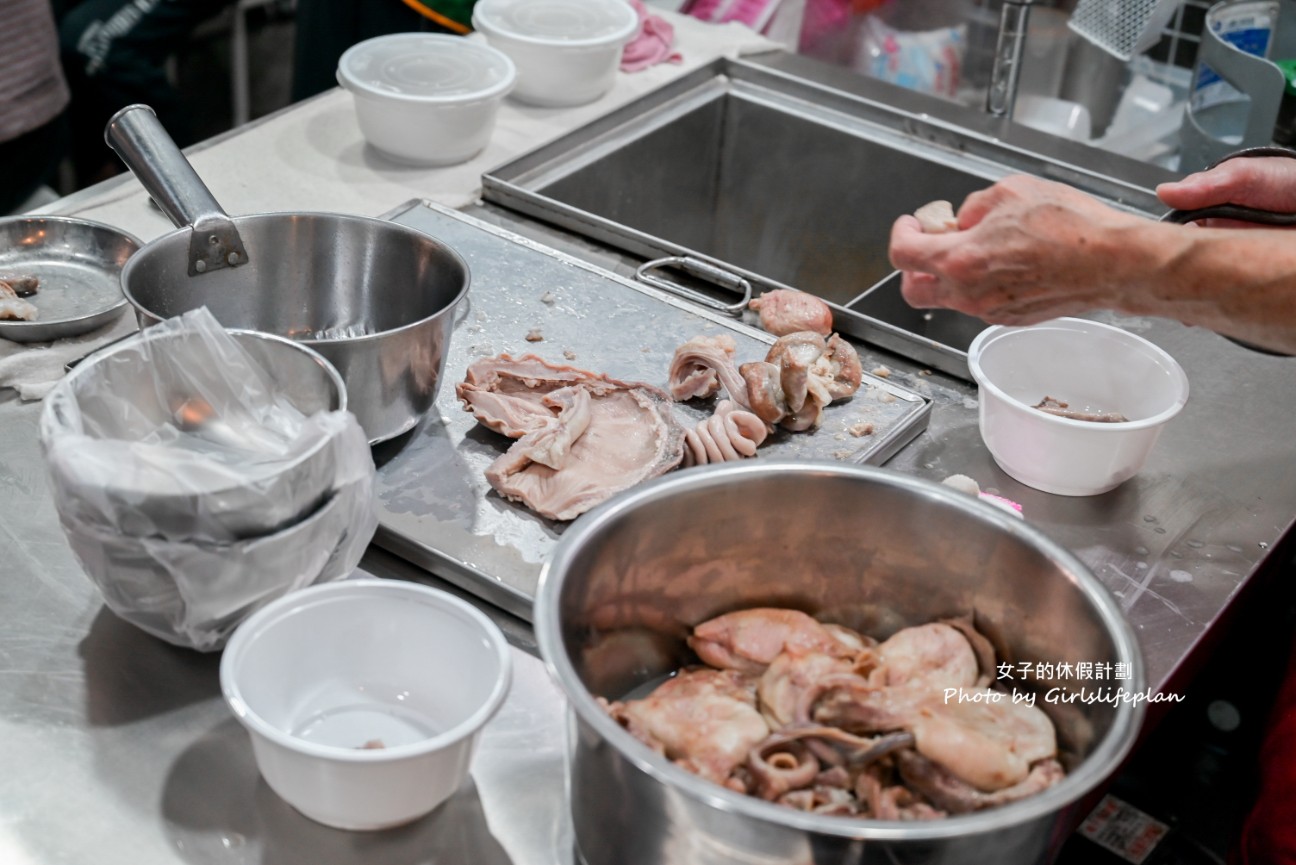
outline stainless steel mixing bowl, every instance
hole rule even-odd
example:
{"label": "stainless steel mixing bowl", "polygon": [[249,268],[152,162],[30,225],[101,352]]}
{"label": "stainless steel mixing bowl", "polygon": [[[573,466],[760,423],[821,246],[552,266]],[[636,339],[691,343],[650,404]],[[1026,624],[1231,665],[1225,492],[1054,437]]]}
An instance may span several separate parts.
{"label": "stainless steel mixing bowl", "polygon": [[468,291],[470,276],[466,262],[452,248],[412,228],[384,220],[331,213],[285,212],[228,217],[147,106],[124,107],[109,121],[105,137],[179,229],[151,241],[126,263],[121,275],[122,288],[143,327],[206,305],[223,326],[275,333],[305,343],[325,357],[337,369],[347,387],[350,408],[373,443],[390,439],[411,430],[433,405],[446,362],[456,308]]}
{"label": "stainless steel mixing bowl", "polygon": [[[1003,660],[1126,664],[1131,677],[1119,683],[1132,693],[1145,688],[1142,661],[1130,627],[1111,596],[1077,558],[1026,522],[950,488],[886,470],[834,464],[753,461],[681,471],[628,491],[570,526],[543,570],[534,611],[540,652],[571,704],[570,793],[576,844],[588,865],[728,865],[760,863],[1038,863],[1049,862],[1079,816],[1077,802],[1111,774],[1129,750],[1141,725],[1142,705],[1123,701],[1084,704],[1038,701],[1056,723],[1068,776],[1042,793],[996,809],[916,824],[803,813],[723,789],[677,767],[634,739],[600,708],[595,697],[619,698],[677,668],[691,657],[683,639],[693,625],[727,611],[765,605],[794,607],[882,638],[905,626],[972,612]],[[1104,683],[1068,679],[1039,685],[1076,691]]]}

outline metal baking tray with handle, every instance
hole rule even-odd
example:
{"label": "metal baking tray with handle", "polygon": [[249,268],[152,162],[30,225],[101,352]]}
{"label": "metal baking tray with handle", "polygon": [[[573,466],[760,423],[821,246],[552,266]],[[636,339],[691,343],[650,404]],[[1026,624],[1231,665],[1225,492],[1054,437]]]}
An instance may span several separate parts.
{"label": "metal baking tray with handle", "polygon": [[[468,215],[416,200],[385,216],[433,236],[455,248],[470,264],[472,287],[457,316],[445,373],[434,410],[411,434],[377,447],[379,525],[377,545],[515,614],[529,619],[540,568],[567,524],[545,519],[493,492],[483,476],[486,468],[512,441],[478,425],[455,397],[455,386],[472,360],[501,353],[538,355],[546,359],[664,388],[675,347],[697,334],[729,333],[736,341],[739,361],[762,359],[775,337],[720,312],[712,311],[654,287],[628,279]],[[867,372],[862,387],[852,399],[828,406],[823,426],[812,434],[776,432],[755,457],[834,459],[873,464],[883,463],[927,427],[933,399]],[[709,414],[706,406],[676,403],[677,418],[688,427]]]}

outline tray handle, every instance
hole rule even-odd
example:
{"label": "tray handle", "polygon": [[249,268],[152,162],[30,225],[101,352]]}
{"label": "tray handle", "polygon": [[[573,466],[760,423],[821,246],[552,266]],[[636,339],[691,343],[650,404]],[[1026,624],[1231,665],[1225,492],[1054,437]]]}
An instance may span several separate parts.
{"label": "tray handle", "polygon": [[[670,256],[645,262],[636,271],[635,277],[641,282],[671,293],[713,310],[735,317],[740,315],[752,298],[752,286],[748,280],[732,272],[698,259],[686,256]],[[741,292],[742,298],[736,303],[728,304],[657,275],[652,271],[672,267],[725,289]]]}

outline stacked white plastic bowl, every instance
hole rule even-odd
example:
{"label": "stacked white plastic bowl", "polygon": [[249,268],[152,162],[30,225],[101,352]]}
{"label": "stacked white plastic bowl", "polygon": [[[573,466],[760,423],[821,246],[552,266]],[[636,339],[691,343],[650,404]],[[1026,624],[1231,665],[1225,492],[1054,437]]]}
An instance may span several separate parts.
{"label": "stacked white plastic bowl", "polygon": [[489,142],[500,103],[514,86],[517,71],[509,57],[493,48],[461,37],[404,32],[370,39],[352,46],[340,57],[337,78],[341,86],[353,94],[359,127],[370,145],[394,161],[421,166],[441,166],[464,162],[480,153]]}
{"label": "stacked white plastic bowl", "polygon": [[519,77],[512,97],[531,104],[548,107],[573,106],[595,101],[612,89],[623,49],[640,28],[637,14],[625,0],[480,0],[473,9],[473,27],[485,36],[488,43],[508,55],[516,65]]}

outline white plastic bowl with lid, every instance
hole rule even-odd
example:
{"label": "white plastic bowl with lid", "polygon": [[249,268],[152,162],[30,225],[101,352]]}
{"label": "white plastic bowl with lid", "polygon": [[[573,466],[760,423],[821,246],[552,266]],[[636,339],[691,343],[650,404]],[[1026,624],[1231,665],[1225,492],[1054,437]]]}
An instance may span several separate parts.
{"label": "white plastic bowl with lid", "polygon": [[[1016,480],[1047,493],[1075,496],[1094,495],[1109,491],[1140,472],[1166,424],[1182,410],[1189,395],[1187,375],[1173,357],[1149,341],[1119,327],[1079,318],[1060,318],[1029,327],[991,326],[978,335],[968,349],[969,369],[979,388],[979,421],[982,438],[997,465]],[[1097,422],[1058,416],[1033,407],[1046,397],[1067,402],[1074,410],[1116,412],[1129,420],[1121,422]]]}
{"label": "white plastic bowl with lid", "polygon": [[421,166],[440,166],[463,162],[482,152],[489,140],[500,103],[513,87],[517,77],[516,67],[507,55],[488,46],[460,37],[435,34],[405,33],[372,38],[352,46],[340,57],[337,76],[340,85],[353,94],[360,129],[370,145],[395,161]]}
{"label": "white plastic bowl with lid", "polygon": [[489,44],[509,55],[518,68],[518,82],[512,96],[521,101],[548,107],[581,105],[598,99],[612,88],[624,45],[631,40],[639,29],[639,17],[626,0],[480,0],[473,9],[473,27],[484,35]]}

